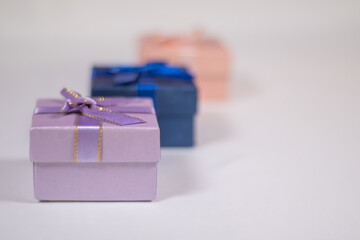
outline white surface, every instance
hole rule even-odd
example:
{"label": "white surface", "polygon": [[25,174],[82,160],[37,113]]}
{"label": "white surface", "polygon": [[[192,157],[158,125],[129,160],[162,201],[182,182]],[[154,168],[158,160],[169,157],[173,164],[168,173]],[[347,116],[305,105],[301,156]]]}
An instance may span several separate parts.
{"label": "white surface", "polygon": [[[204,2],[184,1],[175,6],[161,1],[154,3],[153,14],[146,7],[138,12],[134,3],[125,5],[125,11],[120,3],[110,2],[83,4],[79,1],[52,3],[36,1],[22,8],[16,6],[16,1],[0,1],[1,38],[0,45],[1,95],[3,100],[0,130],[1,155],[0,168],[0,239],[215,239],[286,239],[305,240],[360,239],[360,107],[360,67],[359,1],[302,1],[290,3],[277,1],[225,2],[221,6],[210,4],[204,9]],[[33,104],[37,97],[56,96],[61,87],[66,86],[85,92],[88,81],[88,67],[94,61],[109,61],[134,60],[135,45],[131,42],[139,32],[150,28],[183,29],[193,24],[197,22],[224,36],[234,53],[234,72],[232,86],[232,97],[228,102],[202,104],[197,121],[198,145],[192,149],[164,149],[159,169],[159,196],[156,202],[124,203],[38,203],[33,198],[31,165],[27,158],[28,132]],[[164,11],[154,7],[161,3],[179,9],[166,22],[161,18],[150,18]],[[123,32],[112,31],[114,21]],[[180,13],[192,6],[195,11],[187,11],[188,17]],[[13,95],[23,97],[8,104]],[[134,18],[134,11],[143,17]],[[93,26],[100,30],[93,32]],[[25,92],[34,87],[33,92]]]}
{"label": "white surface", "polygon": [[[0,161],[0,233],[1,239],[23,239],[29,236],[33,239],[236,239],[360,239],[360,203],[359,184],[360,180],[359,123],[358,95],[354,88],[349,88],[347,96],[333,97],[332,92],[340,92],[344,82],[329,89],[332,94],[327,95],[320,86],[308,91],[306,99],[296,91],[276,91],[277,83],[273,84],[274,89],[268,92],[254,92],[251,100],[235,101],[225,104],[206,104],[198,118],[199,145],[192,149],[164,149],[159,170],[159,196],[156,202],[120,203],[37,203],[33,198],[31,164],[27,161]],[[302,88],[302,84],[296,84],[296,89]]]}

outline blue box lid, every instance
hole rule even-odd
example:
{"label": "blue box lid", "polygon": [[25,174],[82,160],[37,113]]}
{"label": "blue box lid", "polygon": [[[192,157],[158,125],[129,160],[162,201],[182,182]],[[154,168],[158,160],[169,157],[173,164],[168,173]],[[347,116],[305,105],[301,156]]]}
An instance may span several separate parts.
{"label": "blue box lid", "polygon": [[183,115],[192,115],[196,113],[197,109],[197,89],[193,82],[194,81],[186,81],[169,77],[153,76],[141,76],[137,82],[122,85],[116,84],[114,82],[116,75],[97,75],[93,73],[96,71],[101,71],[110,67],[99,67],[95,66],[92,71],[91,92],[91,96],[102,96],[106,97],[111,96],[129,96],[151,97],[154,101],[154,105],[158,115],[174,116]]}

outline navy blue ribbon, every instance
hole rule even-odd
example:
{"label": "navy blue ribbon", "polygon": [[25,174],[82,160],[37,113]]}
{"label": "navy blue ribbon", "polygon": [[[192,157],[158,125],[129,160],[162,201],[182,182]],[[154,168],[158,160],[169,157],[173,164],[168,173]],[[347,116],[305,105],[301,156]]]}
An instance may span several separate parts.
{"label": "navy blue ribbon", "polygon": [[119,85],[124,85],[137,83],[142,77],[167,77],[174,80],[179,80],[193,82],[193,76],[184,68],[179,67],[175,66],[171,66],[163,62],[150,62],[142,66],[118,66],[105,68],[101,69],[97,69],[93,72],[93,76],[114,76],[114,84]]}

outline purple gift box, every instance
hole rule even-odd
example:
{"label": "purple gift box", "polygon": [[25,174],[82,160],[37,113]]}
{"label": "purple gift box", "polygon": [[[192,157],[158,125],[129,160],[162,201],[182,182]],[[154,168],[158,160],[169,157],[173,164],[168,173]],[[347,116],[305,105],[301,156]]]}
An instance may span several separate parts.
{"label": "purple gift box", "polygon": [[155,199],[157,182],[157,164],[160,159],[160,133],[155,113],[151,99],[141,98],[84,98],[72,91],[66,89],[61,92],[66,99],[41,99],[37,101],[30,133],[30,159],[33,163],[34,177],[34,190],[36,199],[40,200],[63,201],[143,201]]}

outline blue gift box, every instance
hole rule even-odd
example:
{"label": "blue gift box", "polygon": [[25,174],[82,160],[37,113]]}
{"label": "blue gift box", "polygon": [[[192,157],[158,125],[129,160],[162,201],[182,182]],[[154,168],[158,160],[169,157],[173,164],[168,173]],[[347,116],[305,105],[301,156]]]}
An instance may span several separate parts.
{"label": "blue gift box", "polygon": [[92,71],[91,92],[91,96],[128,96],[149,97],[153,99],[157,115],[160,131],[161,146],[193,146],[194,142],[194,118],[197,108],[197,90],[192,80],[192,76],[183,68],[171,67],[163,63],[150,63],[143,66],[131,66],[101,67],[95,66]]}

